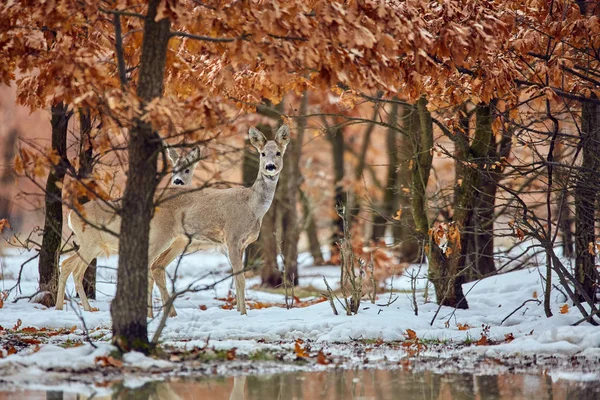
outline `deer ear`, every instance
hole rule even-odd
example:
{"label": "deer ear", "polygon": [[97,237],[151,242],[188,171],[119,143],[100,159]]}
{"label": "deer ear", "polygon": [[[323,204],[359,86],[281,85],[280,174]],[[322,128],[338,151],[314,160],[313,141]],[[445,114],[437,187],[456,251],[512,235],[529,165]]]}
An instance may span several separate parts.
{"label": "deer ear", "polygon": [[197,146],[195,146],[188,154],[187,158],[191,161],[198,161],[200,157],[200,148]]}
{"label": "deer ear", "polygon": [[179,155],[175,149],[171,147],[167,147],[167,155],[170,161],[173,166],[175,165],[179,158]]}
{"label": "deer ear", "polygon": [[252,127],[249,130],[249,138],[252,145],[260,151],[263,149],[267,141],[266,137],[263,134],[263,133],[256,129]]}
{"label": "deer ear", "polygon": [[288,126],[286,125],[282,125],[278,130],[275,137],[275,140],[284,151],[290,140],[290,131]]}

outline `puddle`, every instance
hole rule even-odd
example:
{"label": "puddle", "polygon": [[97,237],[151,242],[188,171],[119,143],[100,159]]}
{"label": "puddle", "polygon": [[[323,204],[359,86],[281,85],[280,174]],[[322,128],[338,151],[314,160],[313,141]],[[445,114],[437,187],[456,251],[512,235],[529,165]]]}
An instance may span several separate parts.
{"label": "puddle", "polygon": [[[404,399],[504,399],[517,400],[522,399],[583,400],[600,398],[600,383],[597,379],[581,380],[562,379],[556,376],[527,374],[475,375],[465,374],[438,374],[431,372],[413,372],[401,370],[332,370],[320,372],[298,372],[268,375],[255,375],[231,377],[215,376],[198,378],[172,379],[168,381],[144,381],[139,378],[129,379],[116,383],[70,386],[66,384],[59,388],[63,390],[21,390],[5,391],[0,386],[0,400],[11,399],[78,399],[129,399],[133,400],[186,399],[215,399],[246,400],[253,399],[268,400],[275,399],[296,400],[329,399],[333,400]],[[570,374],[571,377],[586,378],[581,374]]]}

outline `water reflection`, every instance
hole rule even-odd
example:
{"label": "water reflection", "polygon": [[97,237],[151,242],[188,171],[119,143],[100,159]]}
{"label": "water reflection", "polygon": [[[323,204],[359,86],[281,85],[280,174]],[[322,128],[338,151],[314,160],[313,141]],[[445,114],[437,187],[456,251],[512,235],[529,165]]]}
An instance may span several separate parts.
{"label": "water reflection", "polygon": [[[117,400],[185,400],[189,399],[272,400],[278,399],[295,400],[329,399],[334,400],[404,399],[419,400],[504,399],[517,400],[522,399],[583,400],[600,398],[600,382],[579,382],[560,380],[554,382],[548,375],[517,375],[513,374],[478,376],[463,374],[436,374],[429,372],[415,373],[399,370],[393,371],[385,370],[339,371],[323,372],[299,372],[274,375],[227,377],[207,377],[198,379],[174,380],[167,382],[149,382],[137,388],[128,388],[122,383],[113,385],[109,396],[92,396],[96,400],[106,399]],[[57,400],[62,399],[85,399],[90,397],[53,391],[49,392],[26,392],[0,393],[0,400],[42,398]]]}

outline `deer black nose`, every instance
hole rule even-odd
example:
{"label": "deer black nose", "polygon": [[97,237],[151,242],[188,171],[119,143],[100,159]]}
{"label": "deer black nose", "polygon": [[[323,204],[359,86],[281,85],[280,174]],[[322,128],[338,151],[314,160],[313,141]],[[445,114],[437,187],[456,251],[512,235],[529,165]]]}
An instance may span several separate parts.
{"label": "deer black nose", "polygon": [[174,185],[184,185],[184,183],[181,179],[177,178],[179,179],[175,179],[173,182]]}
{"label": "deer black nose", "polygon": [[267,164],[266,167],[267,170],[270,171],[274,171],[276,168],[277,167],[273,164]]}

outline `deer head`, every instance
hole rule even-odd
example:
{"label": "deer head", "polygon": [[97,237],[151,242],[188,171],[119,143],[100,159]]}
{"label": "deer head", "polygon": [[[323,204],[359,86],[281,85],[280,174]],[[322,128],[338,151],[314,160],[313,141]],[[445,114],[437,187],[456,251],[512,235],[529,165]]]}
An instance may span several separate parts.
{"label": "deer head", "polygon": [[267,140],[265,136],[258,130],[252,127],[249,130],[249,136],[251,144],[259,151],[260,158],[259,171],[264,175],[268,177],[275,177],[280,173],[283,166],[283,156],[290,139],[289,127],[286,125],[282,125],[277,132],[274,140]]}
{"label": "deer head", "polygon": [[202,152],[198,146],[196,146],[185,155],[180,155],[173,147],[167,147],[167,154],[173,168],[171,183],[172,185],[186,186],[190,184],[192,180],[194,171],[202,157]]}

